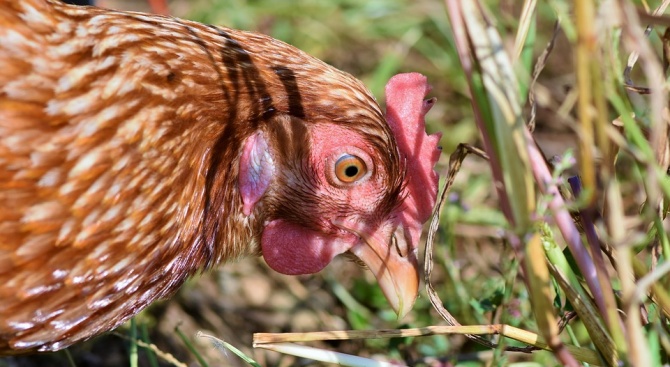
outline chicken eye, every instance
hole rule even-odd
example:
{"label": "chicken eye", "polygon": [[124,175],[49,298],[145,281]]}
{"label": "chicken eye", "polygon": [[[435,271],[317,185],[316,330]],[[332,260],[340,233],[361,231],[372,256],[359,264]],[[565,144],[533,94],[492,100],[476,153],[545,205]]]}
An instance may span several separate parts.
{"label": "chicken eye", "polygon": [[365,164],[362,159],[353,155],[345,154],[336,161],[335,166],[335,175],[341,182],[346,183],[351,183],[359,179],[364,176],[367,172],[367,168]]}

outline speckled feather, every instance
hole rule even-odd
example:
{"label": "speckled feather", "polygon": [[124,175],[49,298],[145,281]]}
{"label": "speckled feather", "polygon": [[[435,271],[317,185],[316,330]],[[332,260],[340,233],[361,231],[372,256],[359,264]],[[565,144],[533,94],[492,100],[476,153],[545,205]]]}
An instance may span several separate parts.
{"label": "speckled feather", "polygon": [[159,16],[70,6],[49,0],[3,0],[0,7],[0,263],[0,353],[57,350],[117,326],[154,301],[174,293],[187,277],[224,261],[258,252],[259,229],[266,217],[284,214],[309,222],[289,206],[309,205],[294,199],[310,201],[309,188],[292,187],[288,194],[275,187],[267,193],[275,198],[244,217],[236,182],[241,142],[259,128],[269,129],[287,140],[278,145],[288,147],[283,158],[288,162],[306,142],[291,126],[291,115],[307,126],[324,121],[345,125],[365,136],[374,147],[388,154],[380,164],[388,174],[389,194],[380,207],[396,207],[403,176],[393,138],[374,99],[357,80],[281,42],[262,35]]}

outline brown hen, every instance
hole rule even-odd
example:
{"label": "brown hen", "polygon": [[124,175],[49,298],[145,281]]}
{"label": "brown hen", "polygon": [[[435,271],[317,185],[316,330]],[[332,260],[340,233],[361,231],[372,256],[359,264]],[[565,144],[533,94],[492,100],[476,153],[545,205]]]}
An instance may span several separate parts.
{"label": "brown hen", "polygon": [[160,16],[66,5],[54,0],[2,0],[0,8],[0,354],[57,350],[118,326],[157,299],[172,295],[189,276],[231,259],[261,254],[272,268],[284,274],[315,273],[340,253],[353,253],[373,271],[393,309],[402,316],[410,309],[418,292],[417,249],[421,229],[435,202],[437,176],[432,168],[439,154],[436,146],[439,135],[426,136],[423,119],[433,100],[423,101],[428,89],[425,79],[416,73],[397,76],[387,85],[387,118],[361,82],[286,44],[263,35]]}

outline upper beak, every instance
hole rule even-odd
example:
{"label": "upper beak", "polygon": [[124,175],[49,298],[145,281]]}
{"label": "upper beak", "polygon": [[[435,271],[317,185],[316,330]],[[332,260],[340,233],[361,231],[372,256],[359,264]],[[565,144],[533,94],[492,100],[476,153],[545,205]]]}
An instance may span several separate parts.
{"label": "upper beak", "polygon": [[384,234],[381,228],[372,233],[358,233],[364,241],[352,247],[350,251],[366,264],[375,276],[382,291],[399,319],[405,316],[411,309],[418,295],[419,277],[417,254],[417,250],[408,244],[402,227],[398,226],[392,235]]}

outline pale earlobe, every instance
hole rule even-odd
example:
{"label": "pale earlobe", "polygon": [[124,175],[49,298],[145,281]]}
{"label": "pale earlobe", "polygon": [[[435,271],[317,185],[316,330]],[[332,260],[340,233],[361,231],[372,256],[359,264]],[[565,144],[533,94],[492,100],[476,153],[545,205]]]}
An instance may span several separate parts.
{"label": "pale earlobe", "polygon": [[243,213],[247,216],[251,214],[256,204],[262,197],[269,186],[275,171],[275,163],[270,153],[266,138],[263,133],[259,131],[248,137],[245,142],[240,160],[239,175],[238,183],[243,203]]}

